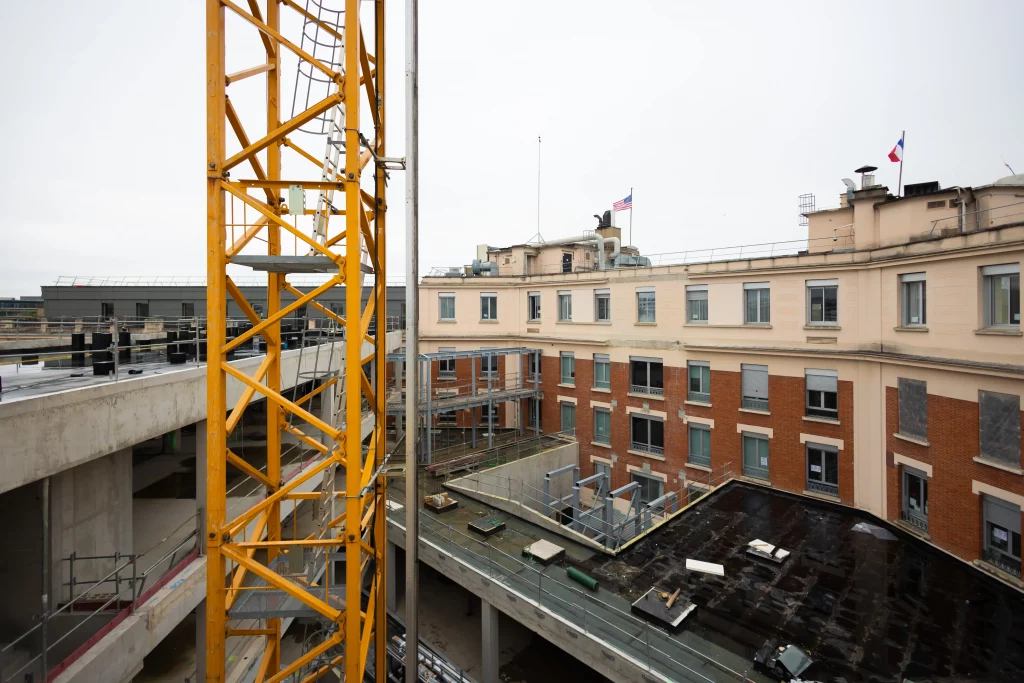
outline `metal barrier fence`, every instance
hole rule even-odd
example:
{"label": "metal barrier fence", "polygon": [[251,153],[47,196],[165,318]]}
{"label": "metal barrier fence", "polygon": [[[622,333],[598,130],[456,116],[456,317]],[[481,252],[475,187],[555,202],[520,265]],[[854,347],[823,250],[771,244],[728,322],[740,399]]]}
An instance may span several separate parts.
{"label": "metal barrier fence", "polygon": [[[723,678],[710,678],[693,667],[710,666],[729,680],[748,682],[747,671],[738,672],[624,610],[559,580],[540,569],[481,540],[469,536],[442,522],[425,510],[420,510],[419,538],[506,588],[510,593],[534,604],[596,639],[602,646],[634,661],[641,667],[672,680],[687,680],[711,683]],[[389,521],[405,530],[404,508],[398,509],[389,506]]]}

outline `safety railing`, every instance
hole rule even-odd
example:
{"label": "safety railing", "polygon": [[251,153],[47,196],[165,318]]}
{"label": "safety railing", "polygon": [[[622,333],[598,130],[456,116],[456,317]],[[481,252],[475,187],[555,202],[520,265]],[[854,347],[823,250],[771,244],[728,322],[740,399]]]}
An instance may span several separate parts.
{"label": "safety railing", "polygon": [[741,407],[745,409],[767,411],[769,408],[769,404],[767,399],[748,397],[742,397],[741,402]]}
{"label": "safety railing", "polygon": [[[630,389],[630,393],[637,394],[655,396],[664,396],[664,388],[647,385],[641,385],[631,384]],[[597,386],[596,382],[594,386]],[[610,387],[610,383],[607,383]]]}
{"label": "safety railing", "polygon": [[[421,509],[419,538],[506,588],[510,600],[524,599],[571,624],[583,633],[592,637],[605,649],[632,660],[647,671],[655,671],[672,680],[687,680],[711,683],[722,679],[709,677],[695,668],[710,665],[730,680],[751,681],[746,672],[736,671],[625,610],[555,578],[537,565],[525,562],[481,540],[474,538],[442,522]],[[390,522],[405,528],[404,508],[395,510],[389,506],[388,517]]]}
{"label": "safety railing", "polygon": [[923,234],[928,239],[934,237],[937,230],[940,234],[947,230],[956,228],[959,233],[988,230],[1024,222],[1024,201],[1020,201],[995,207],[991,207],[931,220],[931,228]]}
{"label": "safety railing", "polygon": [[648,443],[631,440],[630,445],[630,449],[638,452],[647,453],[654,455],[663,456],[664,454],[664,447]]}
{"label": "safety railing", "polygon": [[[55,282],[55,286],[79,287],[178,286],[206,287],[206,277],[202,275],[170,275],[92,276],[71,275],[69,276],[59,276]],[[331,275],[291,274],[288,282],[298,287],[323,284]],[[232,280],[238,287],[267,286],[266,275],[232,275]],[[403,276],[386,277],[386,285],[404,287],[406,281]]]}
{"label": "safety railing", "polygon": [[[36,652],[22,666],[2,679],[2,683],[11,683],[34,679],[35,672],[41,673],[40,680],[46,680],[53,668],[50,655],[67,640],[84,629],[95,625],[98,617],[105,614],[111,615],[110,608],[115,609],[116,616],[134,613],[137,606],[149,598],[165,577],[192,559],[197,550],[197,539],[201,537],[202,512],[197,512],[143,553],[88,556],[72,556],[61,561],[70,563],[70,581],[60,585],[69,587],[69,600],[53,611],[36,615],[37,624],[0,649],[0,660],[10,657],[16,652],[28,649],[29,653]],[[111,561],[114,565],[112,570],[95,581],[77,581],[74,572],[76,560],[95,562]],[[76,623],[56,639],[50,640],[50,625],[54,620],[74,614]],[[189,523],[194,527],[180,540],[174,541],[175,536]],[[174,543],[170,549],[149,563],[153,556],[168,542]],[[83,586],[87,588],[76,595],[75,591]],[[105,588],[110,584],[114,584],[113,591]],[[86,640],[79,635],[74,640]],[[140,565],[147,567],[140,571]]]}

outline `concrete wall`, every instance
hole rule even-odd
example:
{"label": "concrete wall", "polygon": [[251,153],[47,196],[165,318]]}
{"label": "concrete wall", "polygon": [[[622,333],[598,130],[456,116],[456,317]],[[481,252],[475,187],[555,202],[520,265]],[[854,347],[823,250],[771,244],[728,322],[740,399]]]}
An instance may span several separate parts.
{"label": "concrete wall", "polygon": [[[542,494],[545,476],[547,472],[569,465],[578,465],[578,443],[568,443],[544,452],[459,478],[451,480],[448,484],[465,492],[472,491],[501,496],[504,492],[493,484],[512,482],[511,498],[543,514]],[[571,472],[565,472],[552,478],[550,487],[551,497],[560,498],[572,492],[573,481]]]}
{"label": "concrete wall", "polygon": [[5,549],[0,556],[0,599],[4,607],[0,610],[0,642],[8,642],[35,625],[33,618],[41,610],[42,562],[43,542],[41,504],[42,482],[33,482],[0,495],[0,519],[5,520],[0,526],[0,544]]}

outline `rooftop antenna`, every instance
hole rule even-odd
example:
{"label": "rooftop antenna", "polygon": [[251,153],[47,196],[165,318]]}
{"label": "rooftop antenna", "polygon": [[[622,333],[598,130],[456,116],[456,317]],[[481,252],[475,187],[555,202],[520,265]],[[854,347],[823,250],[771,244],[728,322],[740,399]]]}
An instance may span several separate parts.
{"label": "rooftop antenna", "polygon": [[1016,175],[1015,171],[1014,170],[1005,160],[1001,155],[1001,159],[1004,165],[1010,171],[1011,175]]}
{"label": "rooftop antenna", "polygon": [[540,232],[540,202],[541,180],[541,136],[538,135],[537,166],[537,232],[527,243],[533,243],[544,244],[545,241]]}

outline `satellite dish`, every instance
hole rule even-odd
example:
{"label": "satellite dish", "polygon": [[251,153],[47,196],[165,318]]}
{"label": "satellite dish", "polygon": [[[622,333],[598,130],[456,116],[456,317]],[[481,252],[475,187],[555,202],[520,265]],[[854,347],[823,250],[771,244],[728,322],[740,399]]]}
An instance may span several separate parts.
{"label": "satellite dish", "polygon": [[842,181],[847,188],[851,190],[855,190],[856,188],[854,183],[851,179],[847,178],[843,178]]}

